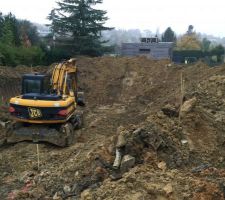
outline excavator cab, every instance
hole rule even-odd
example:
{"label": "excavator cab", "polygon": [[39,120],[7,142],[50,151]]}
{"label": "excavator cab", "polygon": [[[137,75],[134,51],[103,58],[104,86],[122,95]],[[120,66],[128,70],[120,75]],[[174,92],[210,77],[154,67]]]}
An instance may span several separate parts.
{"label": "excavator cab", "polygon": [[43,100],[52,100],[54,101],[59,100],[63,97],[59,95],[58,95],[52,91],[51,92],[50,77],[46,75],[42,75],[35,73],[37,74],[27,74],[22,77],[22,99],[26,99]]}

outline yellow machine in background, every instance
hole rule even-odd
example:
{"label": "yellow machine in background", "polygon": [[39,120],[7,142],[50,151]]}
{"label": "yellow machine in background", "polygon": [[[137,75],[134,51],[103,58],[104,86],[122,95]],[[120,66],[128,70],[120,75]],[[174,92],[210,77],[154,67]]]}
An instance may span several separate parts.
{"label": "yellow machine in background", "polygon": [[51,76],[38,74],[27,74],[22,77],[22,95],[10,99],[10,106],[9,111],[16,121],[8,128],[7,135],[7,143],[13,143],[26,140],[30,140],[34,142],[39,142],[43,141],[55,144],[59,146],[66,146],[72,143],[75,129],[80,127],[82,123],[82,113],[77,113],[77,105],[84,106],[82,93],[78,93],[77,80],[77,74],[76,59],[71,59],[56,65]]}

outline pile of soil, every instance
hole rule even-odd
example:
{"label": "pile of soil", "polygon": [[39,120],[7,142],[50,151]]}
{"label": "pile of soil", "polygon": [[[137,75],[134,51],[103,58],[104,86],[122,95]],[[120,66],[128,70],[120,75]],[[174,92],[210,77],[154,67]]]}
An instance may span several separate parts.
{"label": "pile of soil", "polygon": [[[151,60],[145,57],[121,58],[105,57],[101,58],[78,58],[79,74],[79,90],[85,92],[86,102],[84,124],[83,128],[75,132],[76,136],[76,142],[68,148],[60,148],[47,144],[39,144],[40,156],[40,169],[37,168],[36,144],[25,142],[13,145],[1,146],[0,151],[0,192],[3,199],[125,199],[211,199],[225,199],[225,193],[225,153],[224,149],[225,141],[224,133],[225,107],[225,65],[212,68],[201,62],[191,65],[176,65],[167,60],[159,61]],[[117,142],[119,134],[117,129],[122,126],[126,133],[126,143],[123,148],[123,155],[129,155],[135,162],[124,171],[112,168],[116,154]],[[23,67],[18,72],[11,68],[0,67],[0,74],[5,85],[9,86],[19,80],[22,74],[29,72],[29,68]],[[51,69],[41,67],[36,70],[44,72]],[[5,116],[3,110],[0,110],[0,120]],[[0,87],[0,95],[4,95],[4,87]],[[15,94],[10,88],[7,96]],[[181,93],[181,81],[183,86],[183,93]]]}

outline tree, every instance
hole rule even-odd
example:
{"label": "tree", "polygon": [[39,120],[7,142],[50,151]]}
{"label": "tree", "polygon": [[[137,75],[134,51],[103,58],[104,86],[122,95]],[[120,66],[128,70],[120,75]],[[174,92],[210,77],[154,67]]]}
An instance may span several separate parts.
{"label": "tree", "polygon": [[176,50],[201,50],[202,48],[202,44],[199,37],[196,33],[196,32],[193,31],[194,27],[193,25],[189,25],[187,33],[180,37],[177,42],[176,46]]}
{"label": "tree", "polygon": [[176,49],[179,50],[201,50],[201,42],[197,35],[198,34],[193,33],[190,35],[186,34],[182,36],[182,37],[178,39],[176,46]]}
{"label": "tree", "polygon": [[175,32],[170,28],[172,27],[168,27],[164,33],[163,32],[162,38],[162,42],[175,42],[176,41],[176,37]]}
{"label": "tree", "polygon": [[30,43],[30,45],[38,45],[40,41],[40,40],[36,26],[35,26],[30,22],[26,20],[20,20],[19,22],[18,20],[19,34],[22,41],[22,44],[25,46],[27,46],[28,43]]}
{"label": "tree", "polygon": [[102,0],[63,0],[57,3],[59,7],[52,10],[48,18],[52,21],[50,26],[53,32],[61,37],[67,37],[72,38],[72,46],[70,40],[71,49],[75,54],[79,54],[90,55],[94,56],[101,55],[102,51],[102,45],[106,41],[100,41],[101,36],[101,32],[105,30],[110,30],[111,28],[103,26],[108,18],[105,16],[107,11],[96,9],[92,6],[102,3]]}
{"label": "tree", "polygon": [[2,33],[1,42],[7,45],[15,45],[15,38],[13,32],[13,28],[11,23],[10,20],[5,20],[3,24],[2,31]]}
{"label": "tree", "polygon": [[4,18],[1,12],[0,13],[0,37],[2,37],[2,29],[4,21]]}
{"label": "tree", "polygon": [[4,26],[2,27],[6,26],[5,32],[6,31],[5,33],[6,35],[8,31],[8,34],[11,34],[10,32],[12,32],[12,40],[12,44],[16,46],[20,46],[21,42],[20,44],[20,37],[18,29],[18,21],[15,16],[11,13],[10,13],[4,16]]}
{"label": "tree", "polygon": [[211,53],[212,57],[213,55],[217,57],[217,62],[221,62],[222,60],[222,58],[225,52],[225,48],[221,45],[218,45],[216,46],[212,49],[210,53]]}
{"label": "tree", "polygon": [[189,25],[188,28],[187,34],[190,35],[193,33],[194,27],[193,25]]}
{"label": "tree", "polygon": [[210,42],[207,38],[203,38],[202,43],[202,50],[205,51],[209,51],[210,46],[211,42],[211,40]]}

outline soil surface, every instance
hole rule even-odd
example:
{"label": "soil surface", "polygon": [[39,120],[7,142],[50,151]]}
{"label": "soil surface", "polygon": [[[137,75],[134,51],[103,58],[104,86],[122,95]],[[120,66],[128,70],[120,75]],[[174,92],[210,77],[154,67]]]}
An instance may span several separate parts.
{"label": "soil surface", "polygon": [[[83,127],[75,132],[75,143],[69,147],[60,148],[50,144],[39,144],[40,165],[38,170],[37,153],[37,145],[29,142],[23,142],[15,144],[3,144],[0,148],[0,189],[1,199],[13,200],[20,199],[47,199],[118,200],[168,200],[221,200],[225,198],[225,99],[225,65],[212,68],[201,62],[191,65],[176,65],[167,60],[159,61],[150,60],[144,57],[125,58],[102,57],[104,58],[78,58],[79,76],[79,90],[85,93],[84,123]],[[52,66],[35,68],[21,67],[14,68],[6,67],[0,67],[0,121],[5,122],[11,120],[8,111],[8,99],[12,96],[19,94],[22,74],[36,71],[44,73],[52,71]],[[123,148],[123,158],[129,158],[127,163],[123,160],[119,169],[113,168],[118,143],[121,133],[125,141]],[[4,139],[6,130],[0,124],[0,145]]]}

